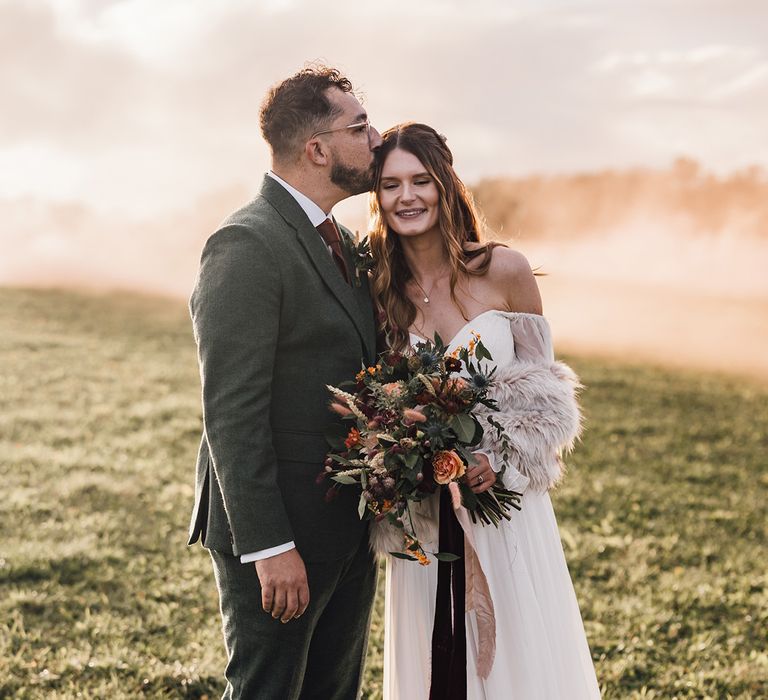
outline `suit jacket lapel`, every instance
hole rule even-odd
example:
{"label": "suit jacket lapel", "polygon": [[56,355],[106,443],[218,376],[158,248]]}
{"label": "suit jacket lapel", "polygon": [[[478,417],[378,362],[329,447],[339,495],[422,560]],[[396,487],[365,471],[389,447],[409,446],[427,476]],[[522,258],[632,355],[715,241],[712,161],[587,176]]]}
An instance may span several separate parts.
{"label": "suit jacket lapel", "polygon": [[369,362],[374,362],[376,358],[376,334],[377,332],[373,307],[373,302],[370,293],[368,282],[367,273],[365,273],[365,277],[361,279],[361,284],[360,288],[356,288],[356,295],[359,307],[361,310],[365,331],[364,339],[370,338],[373,345],[369,345],[366,341],[366,347],[369,353],[368,358]]}
{"label": "suit jacket lapel", "polygon": [[[345,255],[352,278],[351,285],[344,280],[341,274],[321,237],[297,202],[285,188],[269,176],[265,176],[261,192],[275,207],[283,217],[296,231],[297,237],[319,275],[350,317],[362,339],[370,358],[375,354],[375,348],[371,348],[371,339],[374,335],[372,315],[367,289],[361,294],[363,287],[357,288],[354,281],[354,266],[347,251]],[[366,296],[367,302],[360,298]]]}
{"label": "suit jacket lapel", "polygon": [[[361,271],[358,278],[358,273],[355,263],[354,256],[350,249],[353,239],[348,230],[342,230],[341,226],[336,222],[342,236],[344,254],[350,274],[353,293],[358,305],[364,330],[364,338],[375,338],[376,332],[375,319],[373,311],[373,303],[371,298],[367,272]],[[376,348],[374,339],[374,347],[368,347],[370,361],[374,361]]]}

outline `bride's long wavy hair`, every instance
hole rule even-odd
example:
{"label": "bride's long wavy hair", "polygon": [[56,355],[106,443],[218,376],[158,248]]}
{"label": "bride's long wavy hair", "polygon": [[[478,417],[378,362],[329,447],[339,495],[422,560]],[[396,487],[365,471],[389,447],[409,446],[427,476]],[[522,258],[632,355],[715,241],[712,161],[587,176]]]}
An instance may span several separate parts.
{"label": "bride's long wavy hair", "polygon": [[[406,286],[413,276],[404,256],[399,237],[387,224],[381,210],[378,195],[383,166],[389,154],[397,148],[416,156],[433,179],[439,192],[438,222],[449,263],[451,298],[461,312],[465,320],[469,320],[464,309],[456,297],[455,288],[462,275],[480,276],[485,274],[490,266],[493,249],[501,243],[491,242],[472,251],[465,251],[464,244],[470,242],[480,242],[485,228],[471,194],[454,170],[452,153],[446,144],[445,138],[432,128],[422,123],[407,122],[393,127],[382,134],[382,144],[379,152],[375,186],[369,200],[371,219],[370,244],[375,263],[372,275],[371,286],[378,313],[378,329],[390,348],[403,350],[409,343],[408,330],[416,319],[417,309],[406,293]],[[479,257],[479,263],[469,268],[467,262]]]}

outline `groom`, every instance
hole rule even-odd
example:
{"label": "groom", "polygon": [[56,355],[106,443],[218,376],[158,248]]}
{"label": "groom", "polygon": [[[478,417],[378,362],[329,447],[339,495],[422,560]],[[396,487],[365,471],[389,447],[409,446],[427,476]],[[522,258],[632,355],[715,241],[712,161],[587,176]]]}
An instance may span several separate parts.
{"label": "groom", "polygon": [[219,595],[227,657],[225,698],[350,700],[356,697],[360,683],[376,577],[365,526],[357,515],[357,497],[342,490],[337,500],[326,504],[316,480],[328,448],[323,434],[331,419],[326,384],[338,385],[375,359],[375,323],[366,277],[356,275],[349,249],[349,231],[339,231],[329,212],[337,202],[372,188],[376,154],[381,141],[347,80],[334,69],[317,67],[304,69],[271,89],[261,108],[261,130],[272,151],[272,166],[254,200],[229,217],[206,243],[190,305],[201,373],[204,431],[197,462],[196,488],[189,543],[199,540],[210,550]]}

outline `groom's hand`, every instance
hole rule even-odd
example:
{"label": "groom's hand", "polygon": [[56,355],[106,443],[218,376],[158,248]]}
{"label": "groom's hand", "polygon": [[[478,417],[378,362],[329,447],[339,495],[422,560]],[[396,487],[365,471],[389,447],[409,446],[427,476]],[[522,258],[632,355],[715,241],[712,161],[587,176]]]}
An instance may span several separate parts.
{"label": "groom's hand", "polygon": [[303,614],[309,603],[309,590],[304,562],[295,548],[284,553],[255,562],[255,566],[262,590],[262,604],[264,611],[285,623]]}

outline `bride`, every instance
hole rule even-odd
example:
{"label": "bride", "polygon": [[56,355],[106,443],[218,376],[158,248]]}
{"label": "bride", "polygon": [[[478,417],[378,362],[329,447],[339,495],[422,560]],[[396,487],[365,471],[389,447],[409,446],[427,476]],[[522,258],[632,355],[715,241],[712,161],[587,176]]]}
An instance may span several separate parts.
{"label": "bride", "polygon": [[[578,606],[564,556],[548,491],[561,477],[560,450],[570,447],[578,432],[577,379],[566,365],[554,361],[549,331],[535,279],[524,256],[500,244],[479,242],[479,223],[469,194],[453,170],[451,153],[442,136],[426,125],[408,122],[384,132],[376,187],[371,203],[374,225],[370,241],[376,262],[371,285],[380,311],[380,328],[390,346],[401,351],[438,333],[452,351],[479,334],[497,366],[493,391],[500,407],[494,418],[505,426],[508,438],[506,449],[494,442],[494,431],[487,422],[476,463],[466,474],[475,493],[490,488],[498,477],[507,487],[523,493],[520,509],[499,527],[475,525],[455,511],[465,534],[466,593],[448,605],[449,628],[452,608],[463,612],[462,641],[452,641],[450,659],[433,643],[439,568],[452,565],[434,560],[427,566],[387,556],[384,674],[385,700],[432,700],[464,697],[474,700],[576,700],[601,697]],[[416,533],[427,551],[438,551],[438,495],[427,500]],[[371,534],[381,552],[388,551],[387,532]],[[460,678],[456,680],[456,658],[460,658]],[[502,475],[503,451],[508,458]]]}

